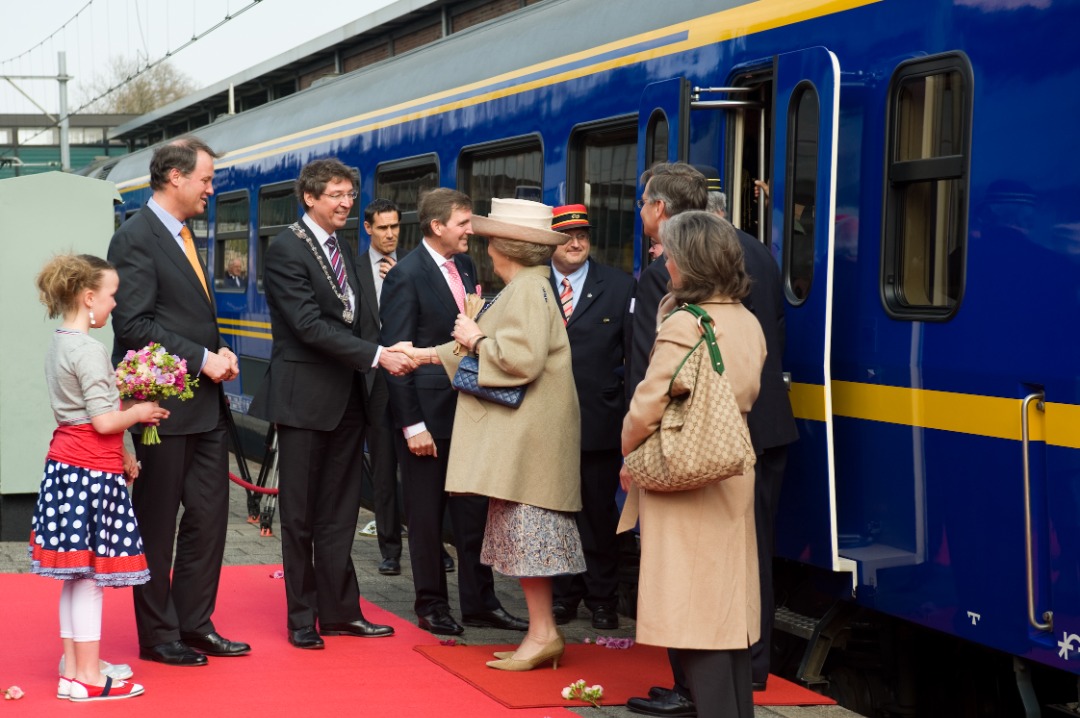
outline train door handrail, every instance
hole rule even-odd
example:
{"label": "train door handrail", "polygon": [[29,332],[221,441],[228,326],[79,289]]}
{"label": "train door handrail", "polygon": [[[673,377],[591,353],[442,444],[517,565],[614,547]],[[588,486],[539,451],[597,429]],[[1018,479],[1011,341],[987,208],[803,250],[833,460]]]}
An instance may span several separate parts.
{"label": "train door handrail", "polygon": [[1024,499],[1025,537],[1028,622],[1035,629],[1048,632],[1053,630],[1053,611],[1044,611],[1041,621],[1036,618],[1032,522],[1031,503],[1031,479],[1029,447],[1030,443],[1029,406],[1032,401],[1037,401],[1036,408],[1043,410],[1044,392],[1034,392],[1024,398],[1021,405],[1022,455]]}

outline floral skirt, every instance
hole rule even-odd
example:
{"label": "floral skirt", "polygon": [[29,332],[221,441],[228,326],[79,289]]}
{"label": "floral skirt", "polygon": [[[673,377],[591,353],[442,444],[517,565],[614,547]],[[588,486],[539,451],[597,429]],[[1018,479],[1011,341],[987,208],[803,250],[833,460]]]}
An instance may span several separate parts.
{"label": "floral skirt", "polygon": [[516,577],[540,577],[584,573],[586,568],[580,536],[573,513],[555,511],[499,499],[490,498],[487,519],[480,561],[504,575]]}
{"label": "floral skirt", "polygon": [[94,579],[99,586],[128,586],[146,583],[149,579],[142,541],[123,475],[70,465],[49,459],[46,464],[32,525],[29,552],[32,564],[31,572],[58,579]]}

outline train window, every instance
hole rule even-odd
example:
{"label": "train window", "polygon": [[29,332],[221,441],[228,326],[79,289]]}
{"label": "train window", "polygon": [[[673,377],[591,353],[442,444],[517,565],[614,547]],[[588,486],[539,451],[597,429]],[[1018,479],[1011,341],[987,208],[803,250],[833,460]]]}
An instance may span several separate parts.
{"label": "train window", "polygon": [[[543,152],[539,136],[529,136],[462,150],[458,165],[458,187],[472,198],[474,214],[486,215],[490,212],[492,198],[519,198],[539,201],[542,197]],[[469,253],[477,267],[478,278],[485,292],[495,292],[502,288],[503,283],[494,273],[484,242],[470,243]]]}
{"label": "train window", "polygon": [[789,175],[787,180],[786,207],[784,213],[784,245],[783,264],[786,290],[789,301],[797,305],[802,303],[809,293],[814,271],[815,234],[814,209],[816,204],[819,112],[819,98],[815,88],[808,83],[797,88],[791,97],[787,167]]}
{"label": "train window", "polygon": [[260,292],[264,291],[263,266],[263,258],[270,239],[299,218],[299,206],[295,196],[293,182],[283,182],[263,187],[259,191],[258,214],[258,239],[256,265],[257,288]]}
{"label": "train window", "polygon": [[246,191],[219,196],[216,201],[214,243],[215,247],[213,267],[214,285],[215,290],[224,291],[242,292],[246,290],[248,281],[248,261],[250,217],[250,201]]}
{"label": "train window", "polygon": [[954,314],[962,297],[966,243],[972,107],[971,102],[972,71],[968,58],[959,52],[904,63],[897,68],[890,85],[886,195],[883,234],[882,273],[882,294],[887,312],[898,319],[947,319]]}
{"label": "train window", "polygon": [[418,216],[419,197],[425,191],[439,187],[439,170],[436,155],[426,155],[424,156],[380,164],[376,169],[375,196],[393,201],[400,210],[400,228],[398,248],[398,258],[402,257],[418,245],[421,237]]}
{"label": "train window", "polygon": [[658,108],[650,118],[646,136],[646,166],[651,167],[656,163],[668,161],[669,131],[669,124],[665,113]]}
{"label": "train window", "polygon": [[[590,255],[599,262],[619,267],[630,274],[633,270],[633,245],[637,175],[637,118],[632,117],[580,126],[571,133],[568,155],[568,201],[587,205],[592,226]],[[667,145],[666,133],[662,145]]]}

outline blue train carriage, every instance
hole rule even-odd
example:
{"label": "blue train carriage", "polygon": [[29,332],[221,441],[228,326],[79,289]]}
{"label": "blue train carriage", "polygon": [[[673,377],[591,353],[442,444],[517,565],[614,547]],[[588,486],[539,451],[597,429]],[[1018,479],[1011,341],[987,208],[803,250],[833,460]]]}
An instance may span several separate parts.
{"label": "blue train carriage", "polygon": [[[777,554],[843,599],[842,607],[860,606],[1073,674],[1080,673],[1080,491],[1080,343],[1070,336],[1080,301],[1080,231],[1072,209],[1079,193],[1073,133],[1051,129],[1080,110],[1073,87],[1080,64],[1066,32],[1080,21],[1078,2],[1052,0],[911,0],[671,1],[662,5],[552,0],[196,131],[226,156],[217,162],[216,195],[201,230],[224,331],[241,354],[241,377],[226,388],[242,413],[266,369],[270,338],[260,260],[268,239],[298,216],[290,184],[306,161],[331,154],[360,169],[361,193],[354,213],[374,197],[390,197],[403,208],[402,252],[420,240],[415,207],[420,190],[440,185],[460,187],[485,214],[492,196],[539,197],[550,204],[585,202],[597,227],[593,250],[598,259],[637,273],[646,257],[636,210],[637,175],[654,161],[684,159],[720,168],[732,222],[767,242],[781,270],[787,297],[787,370],[801,437],[791,450],[778,521]],[[147,151],[123,157],[111,171],[130,213],[146,200]],[[825,652],[807,650],[800,677],[819,680]],[[224,269],[236,257],[246,265],[246,286],[226,287]],[[487,294],[498,288],[481,243],[473,248]],[[840,609],[818,623],[816,636],[828,634],[851,613]],[[345,232],[356,249],[367,249],[356,217]]]}

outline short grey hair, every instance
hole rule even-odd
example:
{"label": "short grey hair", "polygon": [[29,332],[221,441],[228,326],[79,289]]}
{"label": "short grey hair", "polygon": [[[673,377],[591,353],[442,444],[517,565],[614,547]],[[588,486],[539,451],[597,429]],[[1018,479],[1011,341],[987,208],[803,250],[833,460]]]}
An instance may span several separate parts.
{"label": "short grey hair", "polygon": [[723,192],[715,191],[708,192],[708,202],[706,210],[716,215],[726,217],[726,206],[727,208],[726,196]]}

